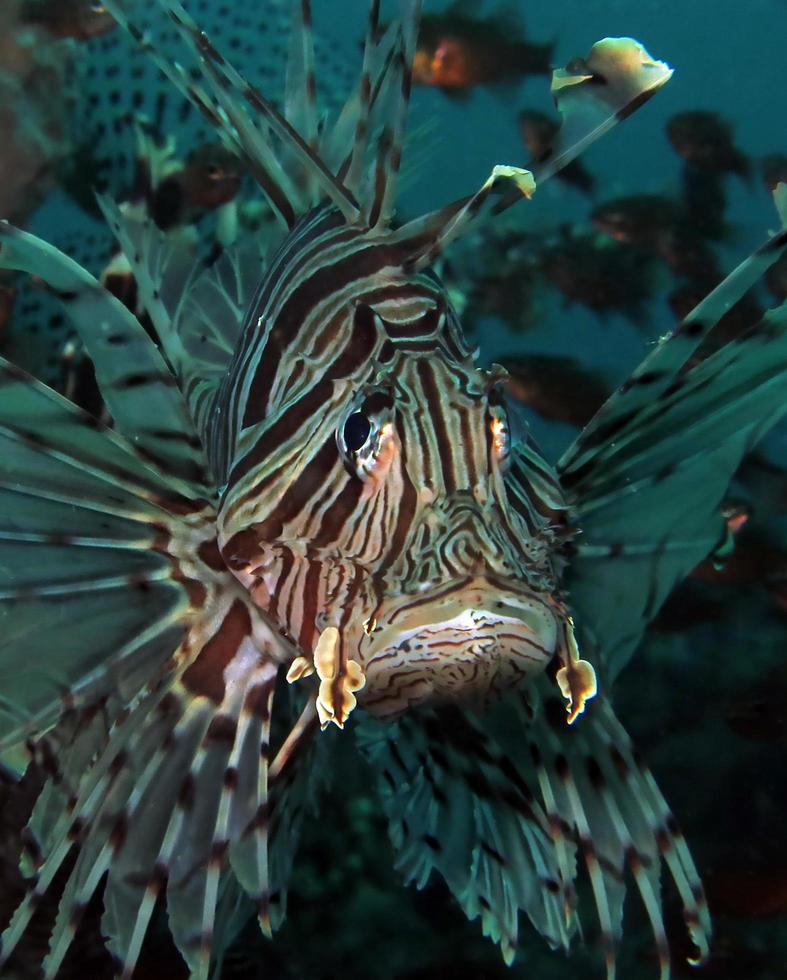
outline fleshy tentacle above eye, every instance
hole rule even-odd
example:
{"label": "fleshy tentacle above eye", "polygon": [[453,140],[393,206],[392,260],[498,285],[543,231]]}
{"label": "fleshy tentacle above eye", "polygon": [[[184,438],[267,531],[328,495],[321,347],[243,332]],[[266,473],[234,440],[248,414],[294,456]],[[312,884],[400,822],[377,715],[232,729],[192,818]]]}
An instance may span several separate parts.
{"label": "fleshy tentacle above eye", "polygon": [[447,245],[483,217],[500,213],[524,198],[529,199],[539,184],[548,179],[572,161],[597,139],[641,106],[670,79],[673,69],[651,57],[642,45],[630,38],[607,38],[593,45],[586,59],[573,59],[566,68],[553,71],[552,94],[561,115],[561,127],[555,137],[549,156],[531,164],[531,170],[507,166],[496,166],[483,186],[474,194],[405,224],[396,234],[400,241],[412,241],[413,247],[408,260],[411,268],[418,269],[433,263]]}

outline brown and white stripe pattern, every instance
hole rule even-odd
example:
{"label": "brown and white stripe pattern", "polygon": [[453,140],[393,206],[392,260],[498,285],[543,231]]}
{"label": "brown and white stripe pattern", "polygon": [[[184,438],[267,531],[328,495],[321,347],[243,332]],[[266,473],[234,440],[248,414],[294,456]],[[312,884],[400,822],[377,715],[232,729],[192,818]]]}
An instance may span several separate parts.
{"label": "brown and white stripe pattern", "polygon": [[[0,600],[45,653],[37,612],[51,635],[68,596],[86,660],[67,647],[67,669],[30,705],[22,695],[0,701],[3,730],[36,736],[44,723],[75,721],[86,740],[66,779],[52,780],[31,822],[42,847],[38,877],[3,936],[4,963],[48,887],[74,849],[79,852],[67,882],[44,973],[54,978],[88,901],[106,875],[106,926],[120,975],[130,978],[157,898],[165,893],[175,941],[196,977],[208,975],[220,875],[230,871],[254,902],[266,933],[278,922],[319,720],[317,686],[295,696],[301,714],[281,743],[271,746],[271,704],[280,669],[300,663],[303,678],[328,627],[339,637],[339,660],[367,673],[361,703],[383,717],[430,699],[479,702],[522,685],[533,694],[522,710],[532,752],[530,770],[455,706],[403,717],[378,760],[390,792],[394,839],[404,871],[421,884],[434,867],[510,960],[516,947],[518,912],[523,909],[552,944],[567,946],[575,929],[574,853],[580,849],[590,875],[612,975],[625,867],[630,870],[650,916],[664,976],[667,969],[656,876],[662,856],[674,875],[701,952],[708,927],[696,874],[651,776],[638,765],[612,714],[601,704],[571,744],[545,715],[565,713],[543,668],[562,659],[570,618],[560,582],[571,518],[557,475],[530,443],[511,447],[495,373],[479,370],[430,261],[470,222],[533,190],[523,172],[498,168],[478,193],[394,230],[391,225],[420,4],[404,0],[402,24],[381,32],[372,1],[361,79],[333,130],[316,127],[310,3],[296,0],[291,65],[283,114],[235,72],[176,0],[160,0],[195,61],[191,69],[166,63],[125,17],[117,0],[106,3],[247,164],[282,228],[253,287],[247,255],[230,249],[221,275],[177,264],[183,257],[158,246],[155,230],[105,208],[138,279],[168,361],[89,276],[42,243],[4,227],[0,259],[46,279],[77,321],[120,435],[102,431],[52,394],[4,364],[2,384],[24,392],[35,425],[3,407],[0,435],[14,450],[0,487],[17,508],[0,531],[0,545],[42,547],[66,577],[22,581],[18,561]],[[563,109],[593,108],[567,128],[580,145],[624,115],[665,79],[666,67],[646,59],[623,81],[605,76],[605,61],[588,66],[594,87],[575,104],[568,87]],[[640,371],[563,463],[566,482],[594,493],[594,464],[612,454],[611,434],[637,436],[650,375]],[[219,286],[231,326],[215,329],[203,372],[188,361],[200,323],[179,313]],[[130,636],[142,594],[160,604],[141,656]],[[369,430],[363,445],[348,446],[345,427],[351,415],[362,415]],[[105,665],[99,637],[107,627],[116,658]],[[112,597],[105,611],[88,602],[91,589]],[[664,376],[657,384],[674,395],[684,385]],[[664,366],[676,375],[674,343]],[[73,506],[66,532],[54,525]],[[49,493],[53,510],[35,509]],[[750,413],[771,417],[758,401]]]}

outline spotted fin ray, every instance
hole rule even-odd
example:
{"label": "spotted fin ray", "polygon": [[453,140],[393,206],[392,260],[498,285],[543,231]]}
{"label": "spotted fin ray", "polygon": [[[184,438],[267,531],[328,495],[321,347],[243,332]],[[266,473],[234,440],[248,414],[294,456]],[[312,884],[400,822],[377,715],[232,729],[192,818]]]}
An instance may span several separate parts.
{"label": "spotted fin ray", "polygon": [[[23,729],[32,734],[64,713],[69,768],[41,794],[29,827],[40,844],[42,857],[29,891],[2,937],[1,964],[7,960],[56,874],[76,847],[79,854],[66,882],[45,966],[45,977],[55,977],[88,902],[106,875],[104,928],[123,977],[131,975],[155,901],[166,891],[172,932],[196,976],[207,976],[218,883],[226,857],[265,917],[271,892],[268,862],[269,799],[267,758],[272,695],[280,661],[293,656],[225,569],[220,571],[210,549],[212,522],[203,512],[167,514],[161,501],[154,510],[157,543],[146,541],[135,528],[145,527],[145,497],[136,498],[136,513],[122,514],[120,488],[111,483],[112,523],[96,528],[96,504],[86,497],[98,465],[85,453],[78,459],[82,496],[62,499],[68,508],[93,523],[90,539],[59,537],[65,582],[60,591],[74,590],[80,603],[69,629],[74,648],[51,636],[51,629],[64,630],[63,602],[38,602],[34,628],[25,634],[32,663],[47,663],[44,651],[36,655],[36,642],[63,652],[64,677],[54,677],[55,694]],[[119,602],[94,578],[95,549],[116,547],[126,522],[129,555],[111,553]],[[18,642],[26,608],[13,590],[3,592],[0,613]],[[28,682],[21,694],[12,686],[19,664],[0,661],[13,699],[12,739],[20,736],[19,708],[34,688]],[[117,480],[120,436],[100,432],[108,477]],[[88,601],[70,580],[80,574],[79,546],[91,547]],[[34,532],[10,533],[17,549],[38,539],[41,517],[36,506]],[[51,411],[43,418],[50,436],[61,429]],[[78,413],[56,395],[38,391],[65,411]],[[15,450],[13,475],[28,484]],[[17,592],[37,588],[22,581],[17,573],[12,582]],[[125,569],[130,564],[137,578],[139,601]],[[294,825],[279,844],[294,846]],[[147,569],[154,560],[163,565],[163,574]],[[174,596],[157,617],[151,618],[172,592]],[[119,647],[124,629],[132,638]],[[286,816],[288,800],[278,808]]]}
{"label": "spotted fin ray", "polygon": [[669,952],[661,910],[661,864],[669,868],[683,902],[685,918],[700,961],[707,955],[711,925],[699,877],[675,821],[648,770],[642,765],[606,699],[595,698],[578,725],[567,727],[564,708],[548,680],[478,720],[447,706],[429,710],[420,717],[405,716],[385,733],[366,723],[361,746],[379,773],[379,787],[399,871],[421,889],[437,871],[470,918],[481,917],[483,932],[499,944],[506,962],[512,962],[518,943],[518,914],[521,909],[552,947],[568,950],[586,914],[578,904],[576,882],[581,866],[590,878],[609,977],[615,976],[616,947],[621,937],[623,904],[630,875],[648,914],[663,978],[669,977]]}
{"label": "spotted fin ray", "polygon": [[41,240],[0,222],[0,266],[37,275],[60,300],[66,313],[72,320],[93,362],[104,399],[112,416],[129,438],[134,440],[138,451],[157,464],[165,461],[170,481],[180,476],[186,495],[204,494],[209,483],[206,460],[182,396],[173,383],[172,375],[153,343],[123,304],[101,287],[97,280],[64,254]]}
{"label": "spotted fin ray", "polygon": [[552,78],[552,93],[561,115],[561,124],[549,156],[529,165],[529,169],[498,165],[476,193],[410,222],[401,229],[401,237],[413,237],[418,244],[412,259],[414,268],[422,268],[432,263],[452,241],[478,221],[501,213],[523,199],[529,199],[540,184],[549,179],[623,119],[640,107],[671,78],[672,70],[666,63],[653,59],[642,45],[630,38],[606,38],[592,46],[587,58],[574,58],[565,69],[554,70]]}
{"label": "spotted fin ray", "polygon": [[[106,877],[104,928],[122,976],[130,976],[158,896],[166,893],[172,931],[195,976],[207,976],[220,875],[229,861],[258,907],[264,927],[270,918],[268,750],[272,692],[280,666],[295,655],[226,569],[216,549],[214,495],[201,447],[173,374],[136,319],[92,278],[47,244],[4,225],[0,261],[44,278],[73,316],[91,353],[115,421],[130,438],[111,431],[8,362],[1,362],[0,439],[6,444],[0,460],[2,576],[0,601],[3,641],[0,651],[2,744],[13,745],[54,725],[74,748],[67,770],[52,776],[33,812],[29,830],[42,849],[36,875],[1,939],[0,965],[6,963],[53,879],[76,848],[79,853],[66,881],[43,973],[54,979],[88,902]],[[133,351],[142,381],[128,385],[128,364],[110,354],[120,345]],[[181,457],[172,449],[172,472],[160,468],[161,442],[187,448]],[[160,415],[155,431],[146,425],[145,399],[157,405]],[[289,735],[289,757],[311,730],[305,725]],[[24,643],[32,671],[19,670],[18,644]],[[295,847],[296,820],[279,848]],[[277,857],[285,872],[290,855]],[[31,547],[41,559],[31,564]]]}
{"label": "spotted fin ray", "polygon": [[[121,197],[131,185],[134,154],[134,117],[143,116],[161,133],[178,132],[179,143],[189,149],[216,137],[212,125],[197,112],[187,98],[181,98],[151,60],[141,59],[135,45],[119,29],[105,36],[85,42],[81,57],[75,61],[73,83],[75,107],[72,131],[88,159],[83,169],[100,179],[99,189]],[[199,3],[190,5],[202,28],[232,57],[234,63],[254,84],[275,85],[273,96],[278,101],[281,97],[280,81],[287,58],[286,39],[290,20],[290,4],[284,0],[265,0],[264,4],[252,5]],[[323,24],[315,45],[314,60],[320,70],[319,111],[335,109],[341,95],[354,78],[353,61],[345,35],[337,31],[328,39],[323,36]],[[160,5],[142,0],[126,0],[122,8],[142,33],[156,38],[168,63],[187,61]],[[95,211],[91,187],[82,187],[83,174],[75,173],[71,180],[88,210]]]}
{"label": "spotted fin ray", "polygon": [[[53,979],[74,935],[82,910],[106,874],[104,925],[122,977],[131,976],[154,904],[166,895],[172,932],[194,976],[208,975],[217,896],[227,864],[255,904],[262,929],[270,933],[282,913],[281,888],[292,860],[301,802],[308,790],[306,759],[318,721],[314,694],[307,697],[301,716],[279,740],[271,733],[272,686],[297,653],[229,575],[216,548],[214,498],[218,495],[204,457],[202,439],[216,381],[249,286],[231,284],[237,268],[226,264],[203,284],[224,291],[210,317],[228,314],[227,332],[216,331],[203,361],[205,384],[185,368],[187,348],[198,339],[200,320],[170,301],[180,288],[196,299],[199,268],[166,251],[169,242],[122,223],[115,231],[148,276],[145,303],[159,322],[165,357],[143,339],[142,327],[115,307],[96,283],[34,240],[9,238],[8,261],[47,278],[83,327],[116,421],[129,440],[116,442],[152,476],[164,520],[167,572],[187,608],[179,639],[154,672],[134,678],[128,699],[103,702],[105,717],[70,715],[95,751],[82,772],[68,772],[72,795],[56,813],[49,793],[32,819],[44,852],[37,877],[3,937],[2,958],[9,955],[49,884],[78,845],[80,853],[67,881],[44,972]],[[622,900],[621,872],[626,860],[649,912],[665,971],[656,881],[660,850],[662,803],[646,795],[647,779],[629,782],[626,741],[602,708],[590,713],[587,732],[552,735],[542,721],[546,696],[540,693],[526,719],[534,750],[530,772],[519,771],[519,741],[485,734],[474,720],[451,724],[460,752],[445,745],[445,733],[427,722],[423,732],[402,720],[399,741],[385,744],[411,794],[404,799],[395,779],[387,799],[404,870],[419,881],[437,866],[469,915],[478,916],[510,960],[516,940],[518,911],[523,909],[554,945],[566,946],[571,936],[576,855],[581,850],[594,889],[611,975]],[[357,140],[347,163],[334,170],[311,145],[318,138],[310,92],[285,96],[285,112],[244,82],[174,0],[155,6],[168,12],[200,76],[196,80],[155,51],[153,57],[245,159],[287,230],[317,194],[325,195],[346,221],[371,224],[380,236],[391,220],[418,2],[404,2],[405,27],[388,35],[391,49],[372,52],[378,79],[348,112]],[[395,244],[409,243],[412,267],[427,263],[475,217],[506,205],[506,190],[532,187],[524,172],[502,167],[476,194],[442,210],[424,224],[400,228]],[[120,328],[118,343],[138,351],[144,370],[132,385],[104,359],[103,324]],[[374,116],[376,90],[394,122],[374,140],[361,133],[363,120]],[[303,72],[312,61],[305,4],[292,47]],[[171,484],[157,475],[165,441],[179,445]],[[133,500],[117,537],[151,523]],[[147,428],[144,394],[156,397],[166,432]],[[688,870],[681,863],[672,868],[682,893],[696,902]],[[454,833],[444,854],[432,845],[449,825]],[[318,390],[320,413],[338,406],[341,391],[325,399]],[[328,665],[340,681],[337,644],[333,644]],[[286,160],[296,161],[302,176],[290,180]],[[694,374],[686,388],[702,392],[702,375]],[[155,294],[157,277],[162,276],[170,299]],[[676,419],[697,402],[677,400]],[[616,743],[628,769],[621,771],[611,750]],[[296,132],[287,111],[299,114],[304,133]],[[400,818],[405,813],[416,830],[411,840]],[[281,400],[285,383],[279,375],[271,386]],[[287,393],[311,387],[304,375]],[[129,551],[150,550],[144,535]],[[243,314],[254,325],[260,313],[252,307]],[[326,445],[335,461],[334,433],[330,431]],[[138,28],[130,27],[150,51],[153,47]],[[107,483],[113,473],[92,466]],[[263,459],[275,471],[275,451]],[[452,797],[464,809],[449,813]]]}
{"label": "spotted fin ray", "polygon": [[567,948],[575,926],[563,911],[572,901],[568,892],[573,886],[551,843],[546,815],[522,772],[479,724],[455,708],[443,707],[405,716],[382,730],[372,722],[364,722],[360,745],[378,773],[378,784],[396,857],[395,864],[405,880],[423,889],[434,870],[441,875],[469,918],[481,917],[482,931],[500,945],[506,962],[512,962],[518,941],[518,912],[523,909],[551,946]]}
{"label": "spotted fin ray", "polygon": [[[695,962],[706,959],[712,928],[700,879],[678,827],[650,772],[643,764],[603,695],[590,702],[579,724],[570,727],[565,724],[565,708],[549,688],[548,679],[543,678],[520,699],[519,716],[525,723],[530,757],[556,844],[564,843],[585,869],[591,883],[609,980],[615,977],[616,947],[622,935],[623,904],[628,885],[633,881],[649,920],[663,980],[670,976],[670,955],[662,914],[661,879],[662,865],[666,865],[678,891],[690,937],[696,946]],[[520,744],[509,738],[504,743],[512,753]]]}
{"label": "spotted fin ray", "polygon": [[245,316],[259,279],[262,259],[259,242],[246,240],[204,261],[198,256],[194,241],[181,230],[162,232],[147,215],[139,215],[136,209],[123,209],[102,195],[100,205],[130,265],[138,287],[140,304],[150,317],[167,359],[177,377],[196,430],[204,442],[215,395],[234,353]]}
{"label": "spotted fin ray", "polygon": [[[124,673],[150,670],[169,653],[188,622],[191,604],[177,560],[166,544],[166,526],[188,503],[125,441],[108,432],[69,403],[4,360],[0,364],[3,397],[0,401],[0,468],[2,580],[0,595],[3,635],[0,651],[0,743],[23,732],[31,736],[47,728],[66,708],[124,684]],[[22,669],[13,654],[16,643],[25,643],[27,669]],[[87,622],[96,640],[88,644],[80,628]],[[47,654],[56,646],[62,652],[54,664]]]}
{"label": "spotted fin ray", "polygon": [[[36,219],[35,230],[47,229],[46,237],[96,276],[100,274],[111,254],[112,241],[95,201],[96,189],[123,201],[134,183],[137,120],[144,118],[159,133],[176,133],[182,156],[217,139],[215,127],[181,97],[150,59],[141,56],[136,45],[121,29],[80,43],[80,57],[73,59],[70,93],[73,110],[66,126],[75,144],[71,167],[59,175],[59,185],[75,204],[64,211],[62,194],[51,195]],[[263,4],[211,3],[200,1],[191,5],[202,25],[249,79],[272,90],[272,98],[278,105],[287,52],[281,38],[286,37],[290,19],[289,0],[264,0]],[[62,379],[61,350],[73,334],[53,297],[22,282],[5,350],[10,359],[59,389]],[[313,60],[320,77],[317,107],[319,114],[337,111],[348,87],[355,81],[354,53],[346,31],[332,30],[334,20],[319,21]],[[123,8],[140,30],[156,38],[169,62],[186,59],[158,4],[142,0],[127,0]]]}

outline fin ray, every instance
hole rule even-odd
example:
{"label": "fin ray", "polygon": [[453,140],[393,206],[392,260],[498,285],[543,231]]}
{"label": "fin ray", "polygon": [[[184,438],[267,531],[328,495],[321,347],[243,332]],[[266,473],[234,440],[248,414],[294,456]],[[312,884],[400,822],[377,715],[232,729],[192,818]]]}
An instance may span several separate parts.
{"label": "fin ray", "polygon": [[[125,687],[125,677],[137,676],[140,666],[150,668],[175,647],[191,613],[192,600],[169,544],[172,526],[188,511],[198,514],[206,502],[188,501],[163,478],[118,435],[90,425],[89,417],[46,387],[0,359],[0,504],[0,613],[4,625],[0,649],[0,678],[4,704],[16,706],[13,716],[0,707],[0,741],[9,746],[48,725],[72,705],[116,686]],[[12,652],[23,641],[29,654],[22,666]],[[59,650],[54,669],[51,650]]]}
{"label": "fin ray", "polygon": [[[236,92],[262,117],[286,148],[350,223],[359,217],[358,205],[353,196],[330,172],[323,162],[310,148],[289,122],[222,57],[177,0],[161,0],[176,28],[198,59],[205,79],[218,99],[233,111],[227,92]],[[239,108],[236,118],[242,122],[243,117],[249,118]]]}
{"label": "fin ray", "polygon": [[102,395],[116,423],[127,437],[156,463],[166,462],[166,470],[183,480],[192,494],[199,488],[203,493],[210,484],[205,457],[184,401],[164,360],[138,321],[122,303],[104,289],[93,276],[59,250],[29,234],[0,221],[0,266],[40,276],[57,295],[80,335],[94,365]]}

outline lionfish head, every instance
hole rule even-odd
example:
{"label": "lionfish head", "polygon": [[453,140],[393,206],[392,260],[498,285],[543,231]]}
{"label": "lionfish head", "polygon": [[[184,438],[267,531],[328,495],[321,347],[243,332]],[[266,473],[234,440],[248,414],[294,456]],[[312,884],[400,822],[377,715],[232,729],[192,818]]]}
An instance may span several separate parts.
{"label": "lionfish head", "polygon": [[[390,715],[431,698],[485,699],[493,692],[510,687],[543,668],[561,642],[561,607],[555,600],[554,536],[548,521],[532,509],[516,510],[505,481],[512,462],[512,425],[501,390],[502,371],[479,371],[471,355],[456,361],[434,350],[428,353],[400,353],[394,360],[386,381],[348,406],[337,430],[337,444],[351,479],[361,479],[369,504],[368,518],[374,533],[362,541],[374,550],[356,559],[368,572],[368,605],[374,605],[357,632],[357,656],[367,680],[361,701],[374,714]],[[365,443],[356,451],[348,441],[366,435]],[[440,316],[448,323],[453,315],[447,307]]]}
{"label": "lionfish head", "polygon": [[[573,718],[596,687],[591,666],[578,658],[569,616],[557,598],[553,516],[564,509],[557,480],[532,447],[515,448],[497,374],[478,370],[441,283],[430,270],[442,250],[483,212],[499,212],[536,189],[531,172],[499,165],[476,193],[397,227],[393,217],[420,8],[419,0],[403,0],[402,21],[382,29],[377,1],[371,3],[360,83],[332,129],[318,126],[309,45],[295,44],[283,115],[239,77],[179,7],[172,17],[198,54],[222,108],[234,125],[225,135],[251,167],[284,231],[253,297],[209,426],[214,467],[224,488],[218,522],[221,555],[258,604],[302,652],[289,669],[290,681],[316,672],[321,682],[316,704],[322,721],[342,725],[359,692],[368,710],[388,716],[432,697],[484,697],[535,672],[557,653],[564,666],[556,673]],[[555,73],[552,89],[568,128],[555,139],[554,157],[540,164],[545,178],[669,77],[669,69],[629,39],[608,40],[592,48],[589,60]],[[283,155],[260,149],[260,135],[269,130],[278,139]],[[262,122],[253,122],[227,93],[238,91]],[[309,5],[294,5],[305,38]]]}
{"label": "lionfish head", "polygon": [[466,344],[443,286],[432,273],[408,270],[410,250],[395,241],[396,235],[349,228],[331,209],[316,210],[300,227],[301,243],[288,240],[284,248],[293,270],[308,268],[305,252],[330,256],[334,278],[315,260],[313,276],[286,287],[270,282],[266,307],[255,311],[258,321],[269,318],[258,370],[251,381],[240,440],[245,448],[231,469],[221,516],[223,556],[262,607],[313,663],[333,658],[357,664],[357,677],[366,681],[358,699],[373,713],[388,716],[427,699],[452,697],[481,699],[542,669],[562,641],[566,613],[555,599],[554,534],[549,519],[528,501],[512,498],[507,487],[515,439],[502,391],[503,369],[481,370]]}

